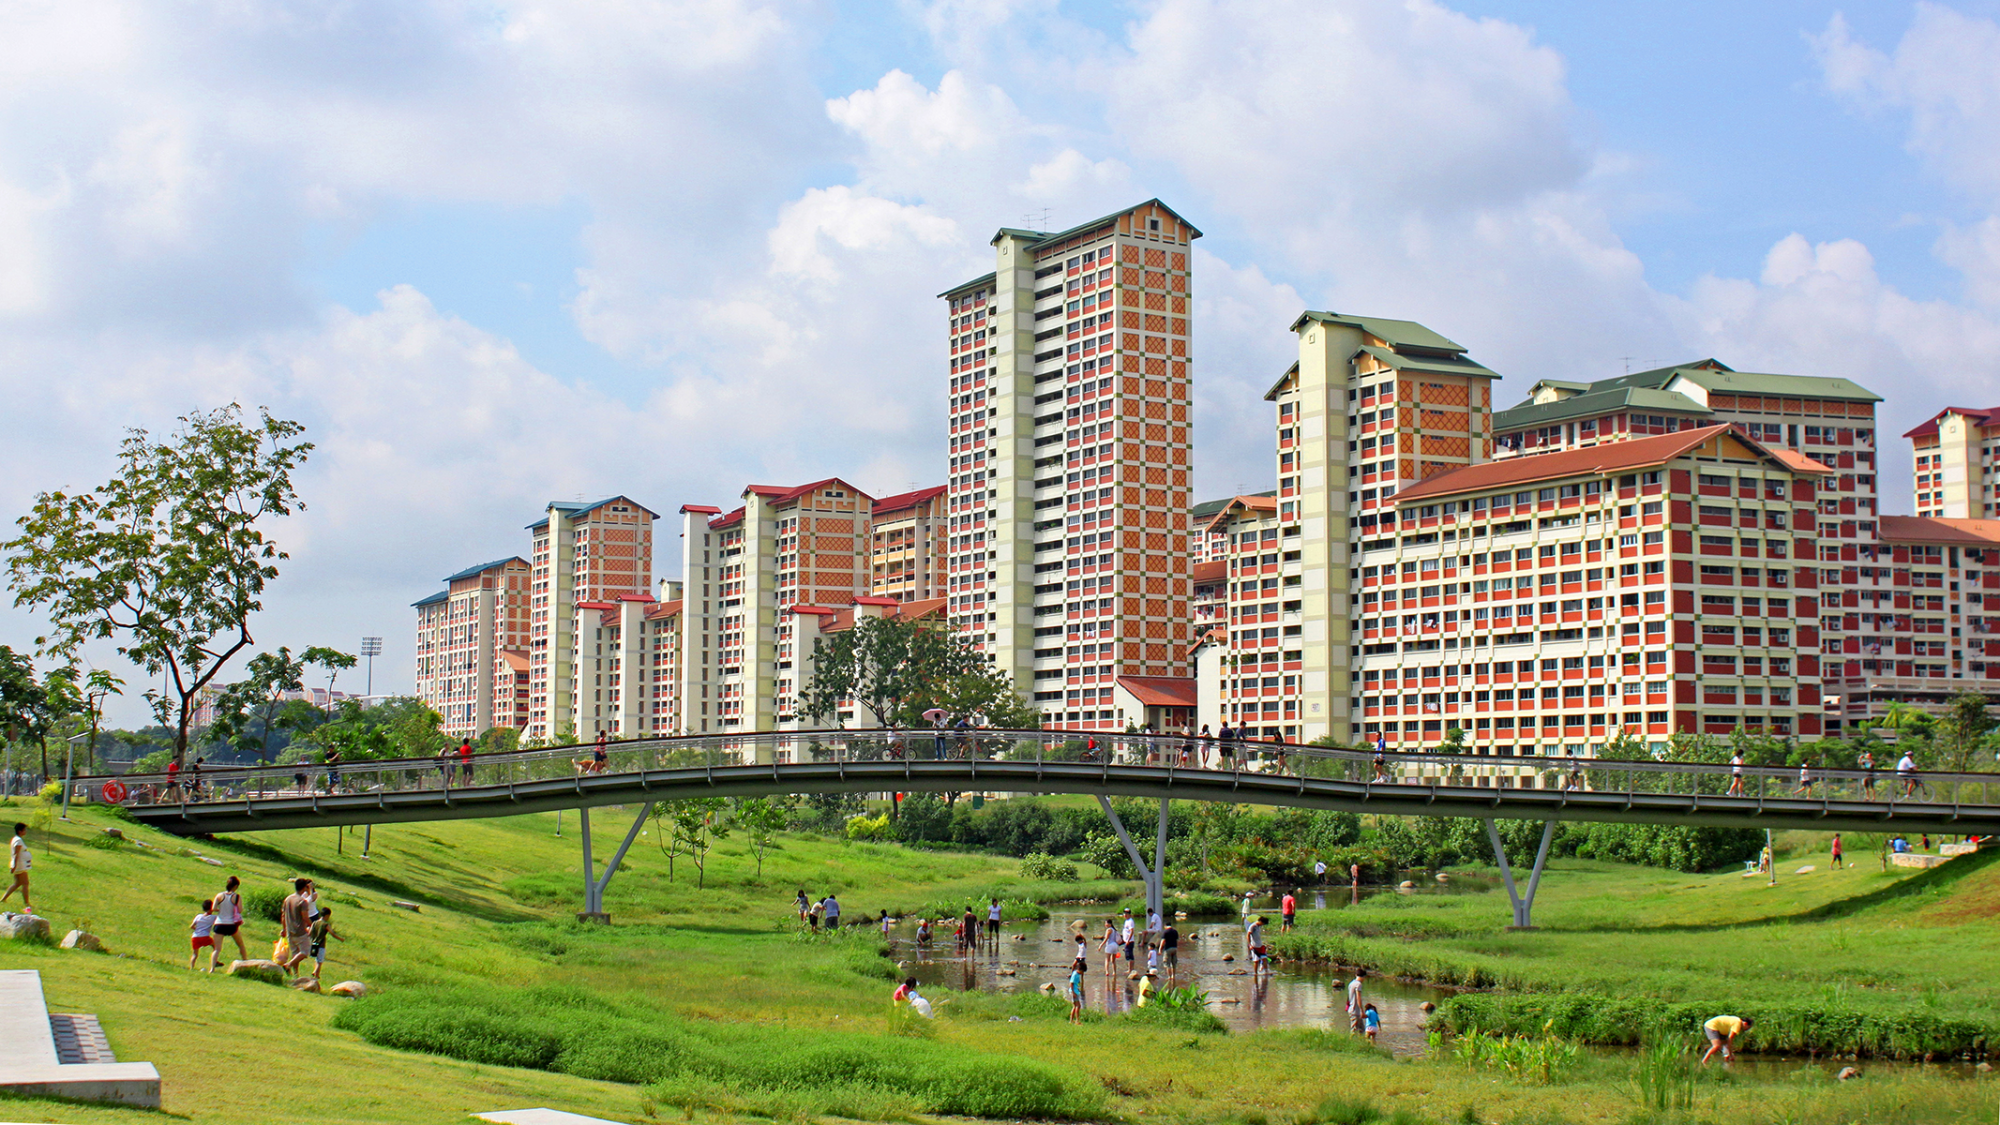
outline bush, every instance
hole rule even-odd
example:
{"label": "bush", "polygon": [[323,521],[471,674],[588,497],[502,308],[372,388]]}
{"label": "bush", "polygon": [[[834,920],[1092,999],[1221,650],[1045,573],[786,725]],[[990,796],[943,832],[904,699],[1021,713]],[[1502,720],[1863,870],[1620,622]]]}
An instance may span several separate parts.
{"label": "bush", "polygon": [[247,889],[243,894],[243,907],[246,917],[258,918],[275,923],[281,921],[283,904],[289,893],[279,888],[258,887]]}
{"label": "bush", "polygon": [[1020,870],[1024,877],[1041,881],[1075,883],[1080,879],[1075,863],[1055,859],[1045,852],[1032,852],[1024,858]]}
{"label": "bush", "polygon": [[917,1112],[1007,1118],[1098,1119],[1106,1112],[1103,1090],[1084,1076],[1068,1069],[1026,1060],[994,1056],[926,1039],[806,1031],[770,1026],[686,1022],[659,1011],[626,1010],[575,989],[455,989],[419,987],[362,997],[336,1012],[333,1023],[372,1043],[488,1064],[545,1069],[597,1080],[649,1085],[648,1096],[685,1105],[692,1099],[727,1107],[745,1096],[762,1105],[774,1097],[798,1098],[824,1112],[828,1104],[854,1104],[853,1094],[880,1113],[885,1098]]}
{"label": "bush", "polygon": [[1928,1011],[1866,1012],[1814,1003],[1732,1005],[1721,1001],[1675,1002],[1580,993],[1470,994],[1449,997],[1436,1013],[1447,1027],[1513,1034],[1536,1032],[1547,1026],[1554,1034],[1594,1044],[1637,1045],[1662,1029],[1689,1031],[1720,1011],[1733,1010],[1757,1021],[1745,1040],[1748,1049],[1770,1052],[1813,1052],[1913,1058],[1986,1052],[2000,1037],[2000,1029]]}

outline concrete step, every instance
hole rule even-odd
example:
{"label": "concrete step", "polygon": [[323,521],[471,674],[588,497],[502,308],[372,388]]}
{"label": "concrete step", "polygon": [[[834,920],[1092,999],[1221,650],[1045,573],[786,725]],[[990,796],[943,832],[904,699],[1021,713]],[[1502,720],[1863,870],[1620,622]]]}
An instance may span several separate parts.
{"label": "concrete step", "polygon": [[0,1042],[7,1046],[0,1054],[0,1089],[26,1096],[51,1096],[87,1101],[114,1102],[152,1108],[160,1106],[160,1076],[150,1063],[117,1063],[96,1017],[48,1013],[38,970],[0,970]]}

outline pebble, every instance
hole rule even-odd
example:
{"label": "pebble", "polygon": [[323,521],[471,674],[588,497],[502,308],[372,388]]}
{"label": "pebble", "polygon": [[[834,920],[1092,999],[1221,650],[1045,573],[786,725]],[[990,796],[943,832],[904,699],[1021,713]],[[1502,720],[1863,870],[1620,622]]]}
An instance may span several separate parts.
{"label": "pebble", "polygon": [[1856,1067],[1843,1067],[1836,1076],[1839,1081],[1846,1081],[1861,1077],[1860,1072]]}
{"label": "pebble", "polygon": [[1053,982],[1045,982],[1039,986],[1041,991],[1051,993],[1055,992],[1056,986]]}
{"label": "pebble", "polygon": [[223,862],[212,858],[196,856],[199,861],[212,866],[219,867],[225,866]]}
{"label": "pebble", "polygon": [[390,905],[396,908],[408,910],[414,912],[421,912],[421,904],[399,900],[391,900]]}

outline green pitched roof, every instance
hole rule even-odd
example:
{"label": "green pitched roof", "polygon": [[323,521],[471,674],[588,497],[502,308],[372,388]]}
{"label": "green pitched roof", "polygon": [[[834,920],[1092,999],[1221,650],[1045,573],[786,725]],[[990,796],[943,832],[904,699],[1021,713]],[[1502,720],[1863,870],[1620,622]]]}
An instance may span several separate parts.
{"label": "green pitched roof", "polygon": [[1698,368],[1678,370],[1675,374],[1714,392],[1734,393],[1871,402],[1881,402],[1881,397],[1844,378],[1834,377],[1755,373]]}
{"label": "green pitched roof", "polygon": [[992,283],[996,278],[996,273],[990,271],[982,276],[960,284],[938,294],[939,298],[949,297],[970,289],[983,287]]}
{"label": "green pitched roof", "polygon": [[1544,403],[1526,402],[1493,415],[1493,428],[1495,432],[1516,430],[1584,417],[1593,417],[1611,411],[1623,409],[1658,411],[1687,416],[1709,416],[1714,412],[1695,400],[1677,392],[1663,391],[1647,387],[1626,387],[1617,389],[1593,391],[1556,401]]}
{"label": "green pitched roof", "polygon": [[[1237,499],[1236,495],[1199,503],[1190,509],[1190,516],[1197,521],[1211,518]],[[1237,495],[1252,495],[1260,497],[1275,497],[1277,491],[1272,490],[1257,493]]]}
{"label": "green pitched roof", "polygon": [[1309,321],[1357,328],[1385,341],[1400,352],[1404,348],[1418,348],[1463,354],[1466,348],[1416,322],[1386,318],[1344,315],[1333,312],[1306,310],[1293,323],[1290,329],[1294,332]]}
{"label": "green pitched roof", "polygon": [[1372,345],[1364,345],[1360,350],[1373,356],[1397,370],[1443,374],[1487,376],[1498,379],[1498,374],[1480,364],[1460,356],[1411,355]]}
{"label": "green pitched roof", "polygon": [[1154,205],[1166,211],[1188,228],[1194,238],[1202,237],[1202,233],[1176,211],[1157,198],[1152,198],[1056,233],[1039,232],[1014,228],[1000,228],[991,241],[997,242],[1003,235],[1024,238],[1036,243],[1062,240],[1113,221],[1121,216],[1145,206]]}

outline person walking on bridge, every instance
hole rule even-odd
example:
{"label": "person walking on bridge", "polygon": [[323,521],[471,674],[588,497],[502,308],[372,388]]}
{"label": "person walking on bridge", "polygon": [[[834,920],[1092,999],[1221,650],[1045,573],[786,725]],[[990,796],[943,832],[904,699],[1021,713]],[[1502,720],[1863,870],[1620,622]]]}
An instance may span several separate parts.
{"label": "person walking on bridge", "polygon": [[473,757],[474,753],[469,736],[465,736],[457,750],[460,781],[461,786],[472,784],[474,777]]}
{"label": "person walking on bridge", "polygon": [[1731,770],[1731,783],[1727,795],[1736,796],[1744,795],[1743,783],[1745,778],[1743,774],[1744,760],[1740,751],[1733,754],[1730,762]]}

